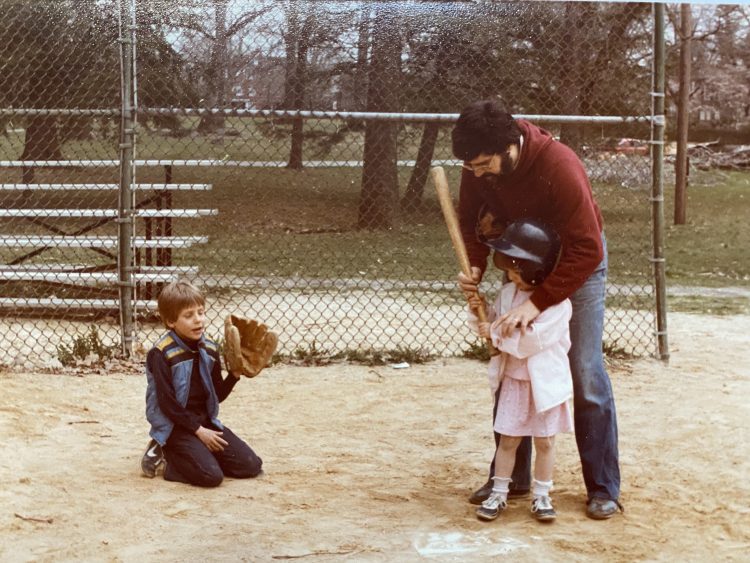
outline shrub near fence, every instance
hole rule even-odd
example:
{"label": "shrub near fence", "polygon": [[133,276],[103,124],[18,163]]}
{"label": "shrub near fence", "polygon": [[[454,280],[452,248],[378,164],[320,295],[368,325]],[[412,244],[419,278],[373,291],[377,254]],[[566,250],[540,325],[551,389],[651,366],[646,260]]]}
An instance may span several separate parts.
{"label": "shrub near fence", "polygon": [[[515,3],[511,14],[503,6],[472,6],[436,19],[418,11],[401,13],[399,39],[404,63],[388,86],[398,94],[395,100],[371,87],[358,102],[357,73],[372,77],[385,56],[378,26],[396,25],[382,19],[388,3],[362,4],[352,17],[334,13],[333,4],[228,2],[227,13],[216,13],[214,2],[193,2],[165,15],[148,2],[136,4],[136,64],[138,111],[134,114],[135,184],[211,185],[211,191],[172,191],[169,208],[214,210],[218,212],[170,223],[171,237],[207,237],[207,242],[171,252],[170,265],[205,290],[209,301],[209,335],[220,339],[223,315],[234,312],[263,319],[281,334],[281,353],[333,355],[355,351],[408,349],[434,355],[463,354],[478,344],[464,326],[464,304],[455,284],[456,264],[425,167],[442,163],[455,190],[459,169],[450,152],[450,115],[428,121],[419,115],[455,114],[466,101],[500,93],[525,93],[518,101],[505,94],[509,109],[517,113],[564,113],[553,87],[538,89],[517,72],[454,84],[430,83],[449,71],[460,76],[464,55],[427,50],[447,28],[467,34],[462,44],[473,38],[505,46],[498,52],[476,52],[468,70],[489,72],[512,38],[497,37],[502,23],[520,18],[514,33],[535,37],[535,24],[543,14],[572,18],[571,6],[542,3]],[[653,347],[653,293],[650,274],[649,158],[609,151],[606,141],[619,137],[648,139],[648,119],[632,123],[574,125],[543,120],[543,124],[580,151],[605,217],[611,264],[606,346],[636,354],[650,353]],[[4,183],[25,183],[31,170],[35,183],[122,183],[117,167],[79,166],[74,159],[118,161],[117,116],[75,115],[79,108],[119,107],[110,89],[98,95],[35,100],[32,107],[55,108],[57,118],[42,121],[19,110],[6,109],[6,135],[0,138],[0,174]],[[94,284],[72,288],[63,277],[39,283],[0,282],[3,297],[73,297],[68,309],[35,311],[3,307],[1,349],[23,362],[33,343],[44,342],[46,360],[54,359],[56,347],[88,333],[93,322],[107,346],[120,340],[119,312],[82,307],[84,300],[118,288]],[[593,58],[602,51],[606,34],[626,26],[632,48],[648,54],[649,12],[634,8],[585,6],[592,29],[579,32]],[[631,96],[606,107],[607,90],[590,95],[588,111],[601,114],[647,115],[649,76],[639,68],[623,68],[636,78]],[[136,342],[147,346],[162,328],[143,301],[154,298],[162,279],[134,286]],[[369,224],[363,196],[373,175],[366,162],[375,162],[392,182],[379,192],[386,212]],[[63,200],[55,194],[36,202],[37,207],[79,209],[110,206],[74,193]],[[30,236],[45,227],[24,217],[3,221],[2,236]],[[565,88],[584,88],[598,71],[585,64],[571,70]],[[45,268],[64,259],[60,247],[29,259]],[[25,208],[27,192],[2,195],[4,209]],[[98,4],[103,20],[121,8],[129,18],[132,2]],[[134,235],[143,239],[158,236],[142,217],[134,219]],[[385,120],[368,118],[383,100],[396,105]],[[6,107],[32,106],[30,91],[21,89]],[[431,75],[426,61],[439,54],[452,64]],[[330,113],[273,113],[274,107],[317,108]],[[372,138],[394,141],[389,156],[379,155]],[[83,46],[70,60],[84,66],[93,53]],[[323,35],[309,33],[313,46],[301,42],[303,21]],[[0,250],[5,269],[19,256],[8,247]],[[196,16],[209,33],[199,37],[187,23]],[[546,30],[552,40],[564,42],[564,25]],[[53,36],[41,61],[55,61]],[[528,63],[542,52],[533,50],[513,60]],[[223,62],[213,58],[220,43],[226,46]],[[482,288],[490,292],[498,277],[490,275]],[[485,23],[469,32],[470,15]],[[59,80],[49,80],[51,93],[64,87]],[[101,265],[104,257],[73,258]],[[145,260],[145,252],[133,252],[134,265]],[[7,23],[29,15],[15,13],[1,20]],[[226,80],[224,93],[215,91],[216,80]],[[283,69],[299,72],[285,82]],[[360,48],[358,59],[357,37],[370,37]],[[54,166],[28,166],[43,159]],[[117,66],[107,70],[117,82]],[[496,91],[487,90],[487,80],[498,86]],[[94,80],[91,93],[104,86]],[[190,109],[208,103],[209,110]],[[114,41],[118,31],[107,27]],[[310,10],[295,12],[303,4]]]}

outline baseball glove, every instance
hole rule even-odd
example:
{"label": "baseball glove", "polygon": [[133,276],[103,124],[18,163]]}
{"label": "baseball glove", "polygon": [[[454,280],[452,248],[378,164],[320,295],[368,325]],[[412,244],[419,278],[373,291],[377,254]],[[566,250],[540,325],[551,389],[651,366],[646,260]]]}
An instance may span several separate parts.
{"label": "baseball glove", "polygon": [[228,370],[235,374],[240,374],[250,378],[254,377],[260,373],[269,362],[278,344],[278,336],[273,332],[268,330],[267,326],[255,320],[250,320],[230,314],[225,320],[225,340],[224,351],[225,359]]}

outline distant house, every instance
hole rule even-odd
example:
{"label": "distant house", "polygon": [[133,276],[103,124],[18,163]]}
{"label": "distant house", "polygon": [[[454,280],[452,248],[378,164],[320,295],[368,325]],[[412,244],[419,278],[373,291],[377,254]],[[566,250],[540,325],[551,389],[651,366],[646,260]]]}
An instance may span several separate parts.
{"label": "distant house", "polygon": [[750,82],[747,77],[750,76],[750,72],[740,60],[737,64],[727,67],[711,68],[709,74],[692,80],[690,107],[691,122],[700,124],[738,128],[750,125]]}

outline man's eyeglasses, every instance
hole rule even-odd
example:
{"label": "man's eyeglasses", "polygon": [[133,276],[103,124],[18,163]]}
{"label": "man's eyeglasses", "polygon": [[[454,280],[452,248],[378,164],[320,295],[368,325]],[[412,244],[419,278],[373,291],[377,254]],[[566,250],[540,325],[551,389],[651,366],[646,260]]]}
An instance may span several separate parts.
{"label": "man's eyeglasses", "polygon": [[475,173],[488,169],[491,165],[495,155],[492,155],[482,160],[473,162],[469,161],[465,161],[462,165],[463,168]]}

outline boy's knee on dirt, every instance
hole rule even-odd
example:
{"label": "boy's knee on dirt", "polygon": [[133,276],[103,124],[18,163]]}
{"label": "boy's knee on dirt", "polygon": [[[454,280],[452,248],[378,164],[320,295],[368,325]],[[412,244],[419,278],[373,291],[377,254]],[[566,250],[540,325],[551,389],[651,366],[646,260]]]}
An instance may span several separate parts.
{"label": "boy's knee on dirt", "polygon": [[259,475],[262,470],[262,459],[252,452],[248,452],[232,462],[231,468],[227,468],[226,475],[236,478],[253,478]]}
{"label": "boy's knee on dirt", "polygon": [[194,475],[194,485],[209,488],[216,487],[220,485],[225,475],[217,463],[216,466],[204,467]]}

